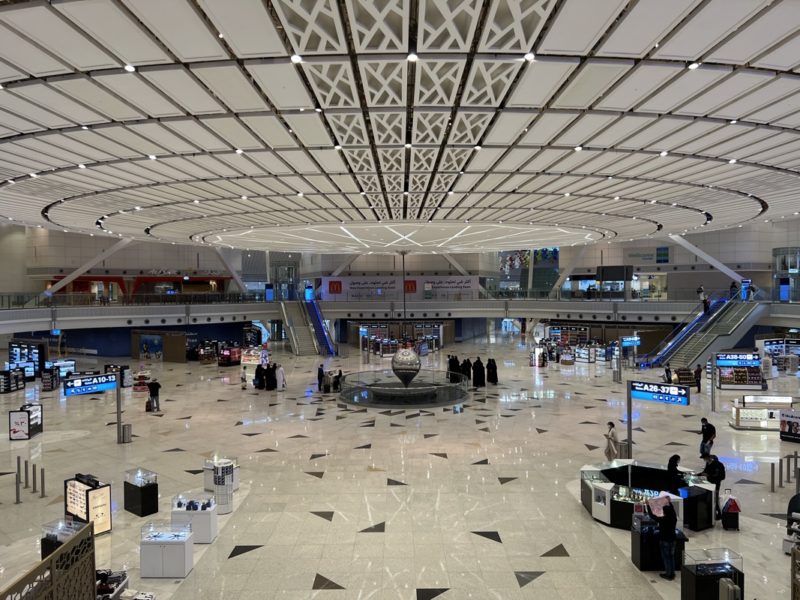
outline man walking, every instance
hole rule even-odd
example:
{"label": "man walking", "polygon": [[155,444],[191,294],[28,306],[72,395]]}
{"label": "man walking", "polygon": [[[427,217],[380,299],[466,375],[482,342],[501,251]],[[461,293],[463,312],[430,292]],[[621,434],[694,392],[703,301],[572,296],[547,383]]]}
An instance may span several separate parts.
{"label": "man walking", "polygon": [[715,485],[715,511],[716,519],[719,520],[722,518],[722,513],[719,500],[719,493],[722,481],[726,478],[725,468],[716,455],[709,455],[705,457],[706,465],[703,471],[699,475],[705,476],[709,482]]}
{"label": "man walking", "polygon": [[152,410],[155,412],[160,412],[159,392],[160,392],[161,385],[156,378],[154,378],[147,383],[150,399]]}
{"label": "man walking", "polygon": [[318,384],[318,391],[322,391],[323,380],[325,376],[325,374],[324,369],[322,364],[320,364],[318,370],[317,374]]}
{"label": "man walking", "polygon": [[701,432],[702,440],[700,446],[700,458],[705,458],[709,456],[716,436],[716,429],[704,416],[701,420]]}
{"label": "man walking", "polygon": [[672,371],[670,365],[670,363],[666,363],[666,364],[664,368],[664,382],[668,384],[672,383]]}

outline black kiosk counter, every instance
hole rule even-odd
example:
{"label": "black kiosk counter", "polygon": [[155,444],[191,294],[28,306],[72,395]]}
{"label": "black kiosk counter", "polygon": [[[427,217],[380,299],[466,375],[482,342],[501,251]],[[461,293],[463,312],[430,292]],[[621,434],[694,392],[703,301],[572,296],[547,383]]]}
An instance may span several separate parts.
{"label": "black kiosk counter", "polygon": [[[645,502],[674,487],[670,483],[666,467],[630,459],[618,459],[611,462],[597,465],[587,465],[581,468],[581,501],[588,512],[597,520],[617,528],[630,530],[634,513]],[[680,467],[681,480],[678,484],[679,495],[669,494],[678,517],[678,523],[696,531],[713,527],[713,499],[714,485]]]}

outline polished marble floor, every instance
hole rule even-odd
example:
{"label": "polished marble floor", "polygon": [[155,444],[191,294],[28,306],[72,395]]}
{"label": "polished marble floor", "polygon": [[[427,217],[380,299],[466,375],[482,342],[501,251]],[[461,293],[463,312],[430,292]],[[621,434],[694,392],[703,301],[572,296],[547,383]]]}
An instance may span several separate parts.
{"label": "polished marble floor", "polygon": [[[518,337],[494,336],[456,345],[422,359],[426,368],[445,368],[447,353],[496,358],[501,384],[472,392],[462,413],[446,409],[387,411],[339,406],[334,396],[316,393],[316,357],[295,358],[278,351],[274,355],[287,369],[288,388],[285,392],[241,391],[237,369],[189,364],[146,364],[162,381],[162,415],[144,413],[145,394],[124,390],[124,422],[133,424],[134,443],[117,446],[113,396],[60,399],[56,393],[42,393],[46,433],[29,442],[0,441],[0,585],[7,584],[38,559],[40,524],[58,518],[62,511],[61,481],[77,472],[89,472],[113,484],[114,532],[97,538],[98,567],[129,569],[132,588],[156,591],[159,600],[348,598],[353,599],[589,599],[639,600],[680,598],[680,578],[666,583],[655,572],[641,573],[630,562],[630,534],[594,522],[579,502],[578,468],[602,461],[604,424],[624,415],[624,387],[612,383],[610,371],[601,365],[529,368],[527,344]],[[745,555],[746,599],[789,598],[789,559],[781,552],[782,523],[775,515],[784,512],[795,484],[769,494],[769,462],[796,449],[773,433],[739,432],[727,427],[730,395],[723,396],[714,415],[705,391],[688,407],[636,404],[635,457],[662,463],[674,452],[683,455],[683,466],[698,468],[699,417],[708,415],[719,431],[715,451],[727,463],[726,487],[731,487],[743,506],[740,533],[717,529],[689,534],[688,548],[728,547]],[[169,519],[168,502],[175,493],[202,488],[202,461],[216,451],[240,458],[242,482],[233,514],[221,518],[219,536],[211,546],[195,546],[195,568],[185,580],[139,579],[138,530],[146,522]],[[143,519],[122,510],[123,472],[138,465],[159,473],[161,513]],[[13,470],[17,454],[47,468],[48,495],[43,500],[25,491],[22,505],[13,504]],[[389,368],[389,358],[365,360],[352,348],[348,357],[325,359],[326,367],[352,371]],[[4,411],[40,393],[30,386],[25,392],[0,397]],[[797,395],[797,380],[784,378],[774,388]],[[78,366],[88,368],[105,361],[86,358]],[[640,373],[637,378],[656,380],[657,373]]]}

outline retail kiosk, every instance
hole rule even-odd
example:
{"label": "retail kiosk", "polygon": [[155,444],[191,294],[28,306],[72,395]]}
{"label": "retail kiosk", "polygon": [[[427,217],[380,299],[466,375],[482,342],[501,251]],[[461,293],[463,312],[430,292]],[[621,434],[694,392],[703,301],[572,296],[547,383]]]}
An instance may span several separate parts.
{"label": "retail kiosk", "polygon": [[784,409],[791,409],[792,405],[800,400],[791,396],[767,396],[745,395],[735,399],[732,405],[732,412],[729,424],[732,428],[740,430],[780,431],[781,413]]}
{"label": "retail kiosk", "polygon": [[73,477],[64,481],[64,514],[76,521],[82,523],[94,522],[94,534],[97,535],[112,531],[111,499],[111,486],[98,480],[95,476],[88,474],[77,474]]}
{"label": "retail kiosk", "polygon": [[733,350],[716,353],[715,357],[717,370],[717,379],[716,383],[717,389],[750,390],[762,390],[767,388],[761,371],[762,363],[761,358],[758,352],[740,352]]}
{"label": "retail kiosk", "polygon": [[29,440],[43,432],[43,412],[42,405],[38,404],[29,404],[25,403],[17,410],[13,410],[9,411],[9,440]]}
{"label": "retail kiosk", "polygon": [[138,468],[125,471],[124,494],[124,506],[125,510],[141,517],[147,516],[158,512],[158,500],[159,496],[158,492],[157,473],[145,469]]}

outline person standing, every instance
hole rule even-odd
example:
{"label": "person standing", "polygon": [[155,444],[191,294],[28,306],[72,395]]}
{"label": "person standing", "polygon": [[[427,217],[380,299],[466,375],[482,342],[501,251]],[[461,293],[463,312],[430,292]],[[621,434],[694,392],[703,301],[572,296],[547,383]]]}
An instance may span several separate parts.
{"label": "person standing", "polygon": [[255,372],[254,385],[257,389],[264,389],[264,368],[262,364],[256,366]]}
{"label": "person standing", "polygon": [[700,393],[701,391],[701,382],[703,370],[700,364],[697,364],[694,370],[694,375],[695,383],[697,388],[697,392]]}
{"label": "person standing", "polygon": [[664,368],[664,379],[665,383],[672,383],[672,372],[671,368],[670,363],[666,363],[666,364]]}
{"label": "person standing", "polygon": [[672,581],[675,577],[675,553],[676,537],[677,515],[674,508],[669,500],[669,496],[665,496],[668,502],[662,507],[662,516],[657,515],[650,507],[649,502],[647,505],[647,510],[649,514],[659,525],[659,545],[664,568],[664,572],[660,574],[660,578]]}
{"label": "person standing", "polygon": [[706,296],[704,296],[702,300],[703,308],[704,315],[709,315],[710,313],[710,299]]}
{"label": "person standing", "polygon": [[277,386],[276,367],[276,363],[272,363],[266,367],[265,372],[266,391],[272,391],[276,390]]}
{"label": "person standing", "polygon": [[735,299],[739,292],[739,288],[737,283],[734,279],[731,283],[731,284],[729,288],[729,295],[731,299]]}
{"label": "person standing", "polygon": [[697,289],[696,291],[698,295],[698,299],[702,302],[704,300],[706,296],[705,292],[704,287],[703,285],[700,285]]}
{"label": "person standing", "polygon": [[159,397],[161,385],[156,378],[154,378],[147,383],[152,409],[155,412],[160,412],[160,404]]}
{"label": "person standing", "polygon": [[278,364],[276,369],[277,389],[281,391],[286,389],[286,378],[285,371],[282,365]]}
{"label": "person standing", "polygon": [[247,367],[243,365],[240,375],[241,389],[246,391],[247,387],[247,370],[246,372]]}
{"label": "person standing", "polygon": [[716,429],[704,416],[701,420],[701,434],[702,438],[700,446],[700,458],[705,458],[710,455],[711,451],[716,435]]}
{"label": "person standing", "polygon": [[715,488],[715,516],[718,521],[722,518],[722,513],[719,500],[719,495],[721,484],[724,480],[726,476],[725,468],[716,455],[709,455],[705,457],[706,465],[704,469],[699,475],[705,476],[710,483],[714,484]]}
{"label": "person standing", "polygon": [[471,364],[469,360],[465,358],[460,367],[460,371],[468,380],[472,380],[472,371]]}
{"label": "person standing", "polygon": [[619,449],[619,441],[614,422],[609,421],[607,424],[608,426],[608,432],[604,436],[606,440],[605,456],[607,461],[612,461],[618,457]]}
{"label": "person standing", "polygon": [[318,391],[322,391],[323,380],[325,376],[325,374],[324,369],[322,364],[320,364],[318,368],[317,374],[318,386]]}
{"label": "person standing", "polygon": [[679,489],[685,486],[685,481],[679,469],[681,457],[676,454],[671,456],[668,462],[666,474],[667,479],[665,487],[667,491],[674,495],[679,495]]}
{"label": "person standing", "polygon": [[495,361],[493,358],[487,360],[486,368],[487,378],[488,383],[490,383],[494,385],[498,385],[498,379],[497,366]]}
{"label": "person standing", "polygon": [[484,365],[479,357],[477,357],[475,362],[472,366],[473,385],[477,388],[485,387],[486,383],[485,373],[485,369]]}

